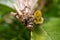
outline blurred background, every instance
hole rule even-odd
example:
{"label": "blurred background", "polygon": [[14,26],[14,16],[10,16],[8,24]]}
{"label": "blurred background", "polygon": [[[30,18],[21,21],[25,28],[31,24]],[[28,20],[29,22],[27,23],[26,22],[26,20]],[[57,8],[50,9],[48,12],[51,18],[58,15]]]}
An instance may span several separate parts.
{"label": "blurred background", "polygon": [[[34,30],[32,32],[32,40],[60,40],[60,0],[46,0],[46,2],[45,6],[43,6],[42,10],[42,14],[44,19],[44,23],[43,24],[39,26],[35,25],[34,28]],[[14,8],[13,7],[13,3],[16,1],[14,0],[0,0],[0,40],[30,40],[30,32],[26,29],[24,25],[18,21],[15,17],[14,17],[9,13],[13,11],[14,12],[16,12]]]}

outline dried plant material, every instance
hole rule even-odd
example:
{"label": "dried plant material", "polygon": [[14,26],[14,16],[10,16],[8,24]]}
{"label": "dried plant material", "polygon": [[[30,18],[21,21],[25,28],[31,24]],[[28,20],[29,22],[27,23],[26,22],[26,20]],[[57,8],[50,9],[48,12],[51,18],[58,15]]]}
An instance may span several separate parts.
{"label": "dried plant material", "polygon": [[11,15],[15,16],[17,13],[11,12]]}
{"label": "dried plant material", "polygon": [[22,15],[21,11],[19,9],[15,3],[14,5],[13,5],[16,10],[19,14],[20,15]]}
{"label": "dried plant material", "polygon": [[[20,21],[24,24],[26,25],[26,26],[29,30],[33,30],[32,29],[35,23],[36,24],[42,24],[43,22],[43,20],[42,15],[40,10],[37,10],[37,12],[34,8],[38,0],[15,0],[18,2],[15,4],[13,4],[14,8],[16,9],[17,13],[11,12],[12,14],[13,15]],[[36,12],[35,13],[35,11],[36,11]],[[35,19],[36,19],[36,20],[35,21]]]}

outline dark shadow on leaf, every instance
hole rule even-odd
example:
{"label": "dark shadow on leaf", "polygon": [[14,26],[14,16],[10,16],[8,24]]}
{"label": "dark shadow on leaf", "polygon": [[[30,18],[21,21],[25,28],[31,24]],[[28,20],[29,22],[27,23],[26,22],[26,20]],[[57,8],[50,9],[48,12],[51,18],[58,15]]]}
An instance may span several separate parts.
{"label": "dark shadow on leaf", "polygon": [[40,26],[42,25],[34,25],[33,31],[37,34],[42,34],[43,32],[43,31]]}

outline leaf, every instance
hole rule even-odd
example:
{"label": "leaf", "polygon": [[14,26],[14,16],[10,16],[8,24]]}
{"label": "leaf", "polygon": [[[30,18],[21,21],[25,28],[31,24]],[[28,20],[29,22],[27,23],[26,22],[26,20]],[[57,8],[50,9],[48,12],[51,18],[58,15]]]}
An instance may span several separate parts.
{"label": "leaf", "polygon": [[[59,4],[60,1],[59,0],[48,0],[46,6],[43,8],[42,12],[43,12],[42,14],[43,14],[44,19],[45,19],[44,24],[41,25],[40,26],[34,26],[35,27],[32,33],[32,38],[33,40],[60,40],[60,31],[59,31],[60,30],[60,15],[59,14],[60,14],[60,8],[59,8],[60,6],[57,5]],[[55,2],[54,1],[55,1]],[[56,1],[57,1],[57,2]],[[56,3],[55,2],[56,2]]]}
{"label": "leaf", "polygon": [[[42,12],[44,13],[42,13],[45,20],[44,24],[40,25],[41,26],[36,26],[35,24],[34,29],[32,32],[32,39],[35,40],[60,40],[60,0],[48,0],[46,6],[44,7]],[[10,2],[11,4],[10,0],[9,1],[8,3],[7,0],[2,1],[4,0],[0,0],[0,3],[3,4],[7,5],[7,3],[9,7],[8,7],[1,5],[0,4],[0,9],[2,8],[2,10],[0,10],[0,17],[1,20],[3,20],[0,25],[0,37],[1,35],[0,40],[11,40],[9,39],[15,40],[17,39],[18,40],[29,40],[30,38],[29,33],[20,22],[15,19],[13,20],[14,22],[10,24],[6,24],[4,18],[3,17],[6,13],[8,13],[13,10],[10,8],[8,8],[12,6],[12,4],[9,5]],[[3,15],[2,17],[1,15]],[[2,27],[1,25],[2,23]],[[48,3],[48,1],[49,1],[49,2]],[[57,2],[56,3],[56,1],[57,1]],[[7,25],[7,26],[6,27],[6,25]],[[15,38],[16,38],[16,39],[15,39]]]}
{"label": "leaf", "polygon": [[[22,25],[24,24],[22,24],[15,18],[10,15],[10,12],[13,11],[15,12],[15,10],[3,4],[0,4],[0,10],[1,8],[0,13],[0,40],[29,40],[30,38],[29,30],[28,32],[27,29],[26,30],[25,26]],[[13,21],[11,23],[9,20]],[[10,23],[6,23],[8,22],[8,20]],[[8,19],[7,21],[5,20]]]}
{"label": "leaf", "polygon": [[[33,40],[60,40],[60,31],[59,30],[60,30],[60,18],[51,18],[49,20],[47,23],[45,23],[42,26],[40,26],[40,28],[39,28],[41,31],[38,31],[38,29],[37,29],[37,32],[33,31],[32,36],[34,36],[32,37]],[[39,32],[41,32],[40,34]],[[37,27],[37,26],[36,26]],[[42,32],[41,32],[42,31]]]}

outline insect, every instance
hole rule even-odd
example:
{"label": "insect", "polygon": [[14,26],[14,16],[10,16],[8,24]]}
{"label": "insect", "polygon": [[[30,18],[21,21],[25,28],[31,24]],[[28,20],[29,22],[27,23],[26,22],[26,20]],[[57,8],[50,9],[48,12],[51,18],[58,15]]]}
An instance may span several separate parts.
{"label": "insect", "polygon": [[43,22],[43,20],[42,15],[40,10],[35,10],[34,7],[36,4],[38,0],[17,0],[17,3],[13,5],[17,12],[17,13],[12,12],[10,13],[14,16],[25,25],[26,25],[26,27],[30,30],[32,30],[35,23],[36,24],[42,24]]}

